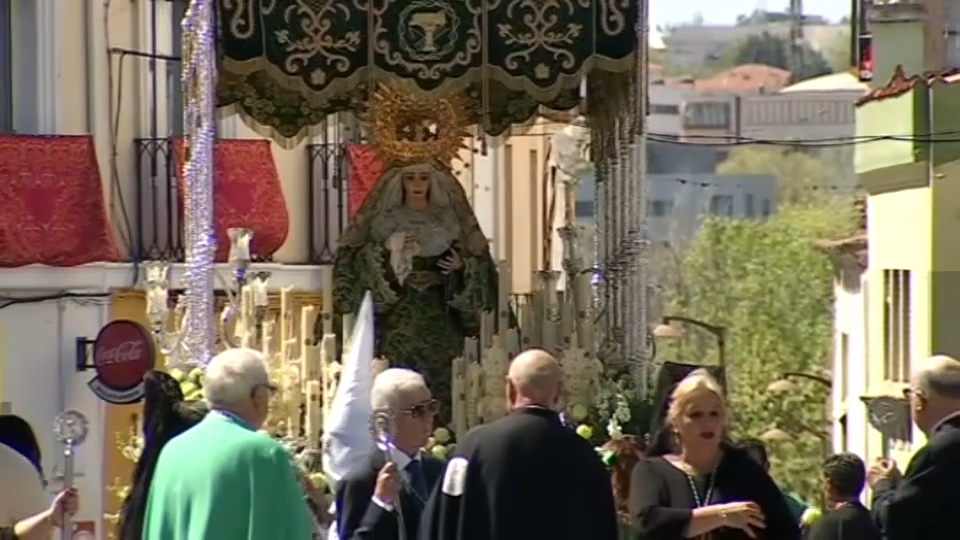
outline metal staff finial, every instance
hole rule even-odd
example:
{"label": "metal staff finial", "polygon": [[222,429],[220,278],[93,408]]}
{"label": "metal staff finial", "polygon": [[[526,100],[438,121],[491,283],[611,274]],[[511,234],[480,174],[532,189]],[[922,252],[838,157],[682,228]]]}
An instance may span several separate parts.
{"label": "metal staff finial", "polygon": [[[54,423],[54,433],[57,439],[63,446],[64,464],[63,487],[67,489],[73,486],[74,478],[74,464],[75,448],[84,442],[89,431],[88,420],[81,412],[73,409],[67,409],[57,416]],[[70,540],[73,535],[69,516],[63,515],[61,526],[61,540]]]}

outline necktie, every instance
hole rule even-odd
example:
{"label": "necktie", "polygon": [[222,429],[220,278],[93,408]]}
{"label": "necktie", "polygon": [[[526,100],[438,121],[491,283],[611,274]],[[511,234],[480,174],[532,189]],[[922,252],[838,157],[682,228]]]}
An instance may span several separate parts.
{"label": "necktie", "polygon": [[423,470],[421,461],[416,459],[411,461],[405,468],[411,488],[416,496],[421,500],[425,500],[428,495],[426,480]]}

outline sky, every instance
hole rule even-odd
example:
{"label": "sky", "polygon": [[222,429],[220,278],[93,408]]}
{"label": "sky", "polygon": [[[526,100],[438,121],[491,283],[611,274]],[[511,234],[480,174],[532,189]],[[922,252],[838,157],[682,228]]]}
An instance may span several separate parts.
{"label": "sky", "polygon": [[[755,9],[764,9],[770,11],[786,11],[787,1],[781,0],[650,0],[652,26],[690,22],[698,12],[707,24],[733,24],[738,14],[749,14]],[[850,2],[846,0],[803,0],[803,12],[808,15],[822,15],[835,22],[850,12]]]}

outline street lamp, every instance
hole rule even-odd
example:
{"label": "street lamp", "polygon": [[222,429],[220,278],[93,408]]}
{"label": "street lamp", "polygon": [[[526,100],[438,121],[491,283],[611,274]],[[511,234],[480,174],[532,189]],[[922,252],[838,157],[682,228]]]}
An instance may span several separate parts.
{"label": "street lamp", "polygon": [[773,393],[791,393],[798,390],[797,386],[790,378],[800,378],[812,381],[824,386],[828,389],[832,388],[832,381],[827,378],[813,374],[798,372],[787,372],[782,374],[780,379],[774,381],[767,386],[767,391]]}
{"label": "street lamp", "polygon": [[711,333],[716,337],[718,349],[719,364],[721,367],[725,366],[726,356],[726,350],[725,352],[727,328],[722,326],[715,325],[687,317],[679,316],[664,316],[661,323],[654,328],[653,335],[658,338],[671,339],[679,339],[683,337],[682,331],[671,324],[674,322],[678,322],[692,325],[703,329]]}

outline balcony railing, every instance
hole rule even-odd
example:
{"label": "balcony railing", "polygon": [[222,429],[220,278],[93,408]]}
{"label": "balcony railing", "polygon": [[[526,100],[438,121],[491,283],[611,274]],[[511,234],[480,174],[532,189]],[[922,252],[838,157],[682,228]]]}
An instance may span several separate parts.
{"label": "balcony railing", "polygon": [[332,264],[339,237],[348,224],[350,216],[348,203],[349,185],[349,164],[345,144],[338,142],[310,144],[306,147],[308,162],[308,195],[310,207],[309,216],[309,255],[311,264]]}
{"label": "balcony railing", "polygon": [[168,138],[139,138],[134,140],[136,177],[134,192],[134,209],[131,253],[134,260],[156,260],[183,261],[185,256],[183,226],[179,205],[179,193],[173,140]]}

